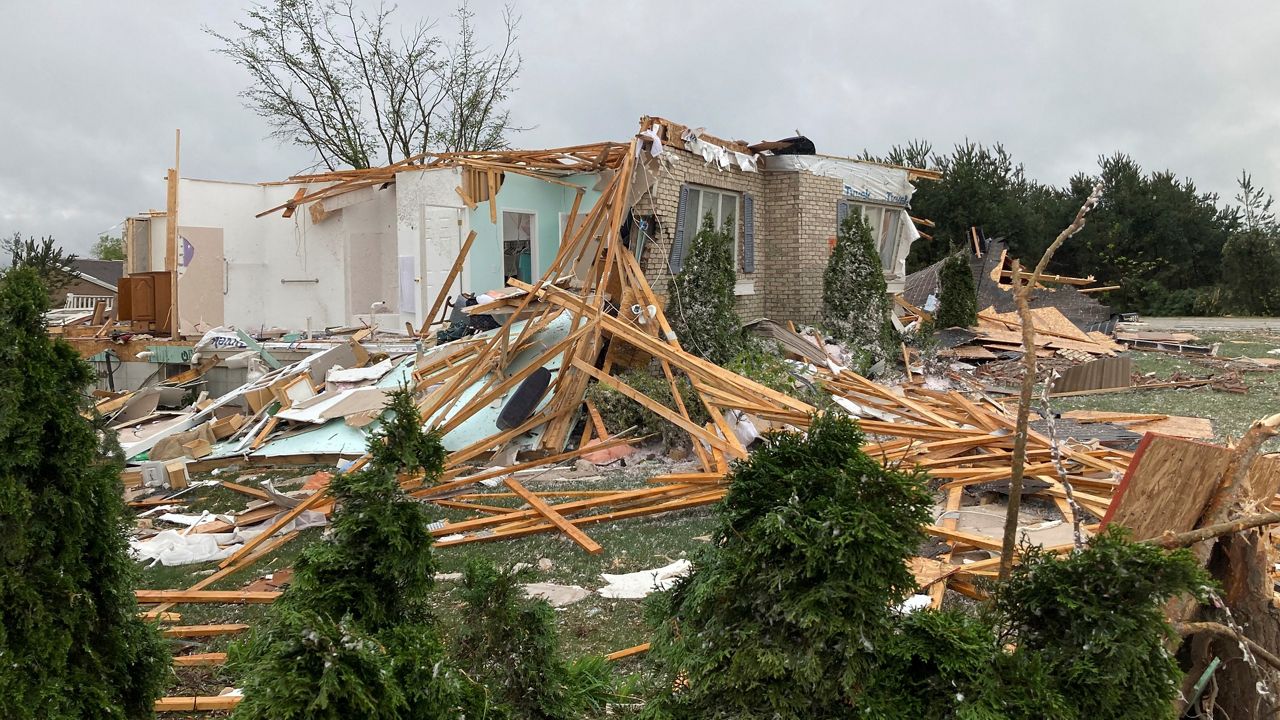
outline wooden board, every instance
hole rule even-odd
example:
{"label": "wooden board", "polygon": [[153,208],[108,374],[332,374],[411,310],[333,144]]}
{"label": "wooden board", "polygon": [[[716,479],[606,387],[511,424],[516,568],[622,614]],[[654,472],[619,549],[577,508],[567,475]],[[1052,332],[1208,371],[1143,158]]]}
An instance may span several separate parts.
{"label": "wooden board", "polygon": [[1085,422],[1109,422],[1122,425],[1126,429],[1140,433],[1157,433],[1163,435],[1195,439],[1210,440],[1215,436],[1211,419],[1185,416],[1156,415],[1148,417],[1126,413],[1084,410],[1073,410],[1061,414],[1061,418]]}
{"label": "wooden board", "polygon": [[[1167,531],[1176,533],[1194,529],[1209,502],[1222,480],[1231,451],[1227,448],[1186,439],[1148,433],[1141,442],[1103,520],[1103,525],[1114,522],[1131,529],[1137,539],[1157,538]],[[1256,459],[1249,476],[1254,498],[1269,498],[1275,494],[1280,477],[1280,458],[1268,456]]]}

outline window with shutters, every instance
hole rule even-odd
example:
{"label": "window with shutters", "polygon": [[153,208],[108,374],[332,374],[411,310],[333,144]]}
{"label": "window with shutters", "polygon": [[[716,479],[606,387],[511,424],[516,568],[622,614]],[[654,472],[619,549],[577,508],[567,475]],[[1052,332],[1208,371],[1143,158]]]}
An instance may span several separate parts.
{"label": "window with shutters", "polygon": [[686,203],[686,252],[694,236],[701,228],[703,220],[710,213],[716,228],[727,228],[732,238],[734,268],[740,268],[739,247],[739,224],[737,220],[740,216],[740,194],[728,191],[705,187],[689,186]]}

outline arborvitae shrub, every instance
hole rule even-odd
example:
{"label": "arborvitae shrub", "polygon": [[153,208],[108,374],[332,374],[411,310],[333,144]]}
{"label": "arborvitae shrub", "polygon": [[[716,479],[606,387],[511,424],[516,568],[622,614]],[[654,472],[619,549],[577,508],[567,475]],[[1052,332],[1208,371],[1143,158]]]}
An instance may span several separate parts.
{"label": "arborvitae shrub", "polygon": [[697,558],[695,571],[658,602],[661,618],[651,653],[663,693],[646,711],[654,717],[699,718],[845,718],[860,691],[878,646],[891,630],[889,608],[910,595],[916,584],[904,561],[922,541],[921,525],[929,520],[929,498],[919,475],[885,468],[861,450],[864,438],[854,421],[834,413],[815,417],[807,435],[776,433],[767,435],[761,448],[733,468],[729,493],[718,509],[719,519],[712,550]]}
{"label": "arborvitae shrub", "polygon": [[93,371],[66,342],[49,338],[43,319],[49,298],[36,270],[20,265],[0,275],[0,717],[17,720],[28,718],[148,718],[169,674],[169,653],[156,630],[140,621],[134,594],[135,567],[128,553],[126,512],[119,478],[123,462],[113,434],[98,428],[81,414],[90,408],[87,394],[94,381]]}
{"label": "arborvitae shrub", "polygon": [[721,366],[732,359],[741,348],[743,335],[741,321],[736,312],[734,290],[736,279],[733,257],[733,234],[722,228],[716,228],[709,213],[703,220],[700,229],[693,239],[681,270],[671,282],[666,314],[683,348]]}
{"label": "arborvitae shrub", "polygon": [[424,472],[430,482],[441,474],[445,455],[437,434],[423,432],[408,389],[396,390],[388,406],[394,414],[368,444],[372,460],[367,470],[335,476],[329,488],[335,502],[329,539],[308,547],[296,561],[294,581],[272,608],[266,623],[232,648],[230,666],[241,674],[245,698],[233,714],[235,718],[319,720],[356,717],[386,719],[484,717],[483,691],[449,665],[426,602],[434,584],[433,540],[424,507],[404,494],[395,478],[398,471]]}
{"label": "arborvitae shrub", "polygon": [[869,225],[859,212],[851,212],[841,226],[824,275],[822,321],[824,329],[833,337],[869,354],[873,362],[891,356],[897,342],[895,329],[890,318],[891,307],[880,259]]}
{"label": "arborvitae shrub", "polygon": [[470,676],[481,681],[491,695],[490,706],[497,712],[514,720],[563,720],[603,717],[607,700],[613,695],[610,669],[602,658],[585,658],[569,664],[560,654],[554,611],[544,600],[526,598],[519,582],[519,573],[511,569],[499,569],[486,560],[472,558],[464,569],[463,597],[467,606],[466,621],[457,632],[455,656]]}
{"label": "arborvitae shrub", "polygon": [[938,275],[940,292],[939,305],[935,318],[935,325],[940,328],[961,327],[967,328],[977,324],[977,307],[976,286],[967,255],[963,250],[950,254],[940,267]]}
{"label": "arborvitae shrub", "polygon": [[1034,547],[1023,548],[1020,562],[994,596],[994,608],[1000,623],[1000,638],[1016,643],[1018,655],[1035,657],[1046,664],[1059,692],[1075,710],[1075,717],[1093,720],[1172,717],[1172,703],[1183,675],[1165,645],[1174,633],[1164,614],[1164,603],[1186,592],[1202,597],[1212,582],[1189,550],[1167,551],[1153,545],[1130,542],[1126,531],[1114,525],[1090,540],[1086,550],[1059,558]]}

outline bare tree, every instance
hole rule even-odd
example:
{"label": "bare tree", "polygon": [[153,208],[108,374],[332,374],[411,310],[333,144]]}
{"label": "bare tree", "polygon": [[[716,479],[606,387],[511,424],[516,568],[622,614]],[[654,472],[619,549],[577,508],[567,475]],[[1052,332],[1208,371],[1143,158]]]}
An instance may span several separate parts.
{"label": "bare tree", "polygon": [[391,20],[396,7],[381,4],[370,14],[356,8],[356,0],[276,0],[251,6],[245,20],[235,23],[240,35],[235,37],[204,29],[223,44],[219,51],[249,71],[253,83],[241,93],[247,107],[270,122],[275,138],[314,149],[321,164],[332,170],[345,166],[362,169],[377,164],[389,164],[426,151],[486,150],[506,147],[507,134],[521,130],[512,125],[504,104],[512,92],[523,62],[516,48],[519,19],[510,6],[504,9],[505,38],[499,50],[490,50],[476,36],[474,14],[464,1],[454,13],[458,23],[456,42],[447,43],[435,34],[435,23],[423,20],[406,29],[398,29]]}

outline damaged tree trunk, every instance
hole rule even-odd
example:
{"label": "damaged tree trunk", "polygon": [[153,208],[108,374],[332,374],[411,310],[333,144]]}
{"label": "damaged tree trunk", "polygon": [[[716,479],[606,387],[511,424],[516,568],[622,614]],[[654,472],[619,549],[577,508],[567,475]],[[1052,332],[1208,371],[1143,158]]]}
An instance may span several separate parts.
{"label": "damaged tree trunk", "polygon": [[1024,373],[1020,391],[1013,452],[1009,500],[1005,521],[999,575],[1001,581],[1006,580],[1010,574],[1017,538],[1017,523],[1020,507],[1029,423],[1029,415],[1037,372],[1036,367],[1034,320],[1030,312],[1030,295],[1038,284],[1055,252],[1068,239],[1080,231],[1085,226],[1085,217],[1100,201],[1103,186],[1098,183],[1078,211],[1072,223],[1060,233],[1046,250],[1030,275],[1023,274],[1019,264],[1015,259],[1013,268],[1014,296],[1022,326]]}
{"label": "damaged tree trunk", "polygon": [[[1187,623],[1182,627],[1193,632],[1186,645],[1191,664],[1183,695],[1215,657],[1224,661],[1214,677],[1216,688],[1209,712],[1220,711],[1229,718],[1280,718],[1280,671],[1267,656],[1252,649],[1255,645],[1273,652],[1280,647],[1280,609],[1275,606],[1268,533],[1265,525],[1224,535],[1194,546],[1194,550],[1221,586],[1222,608],[1198,607],[1189,603],[1174,607],[1175,619],[1199,618],[1209,620],[1220,613],[1226,615],[1231,633],[1200,627],[1203,623]],[[1276,513],[1242,517],[1261,493],[1269,495],[1271,490],[1250,488],[1249,473],[1264,441],[1280,433],[1280,413],[1254,423],[1232,452],[1222,485],[1205,514],[1202,531],[1264,519]]]}

